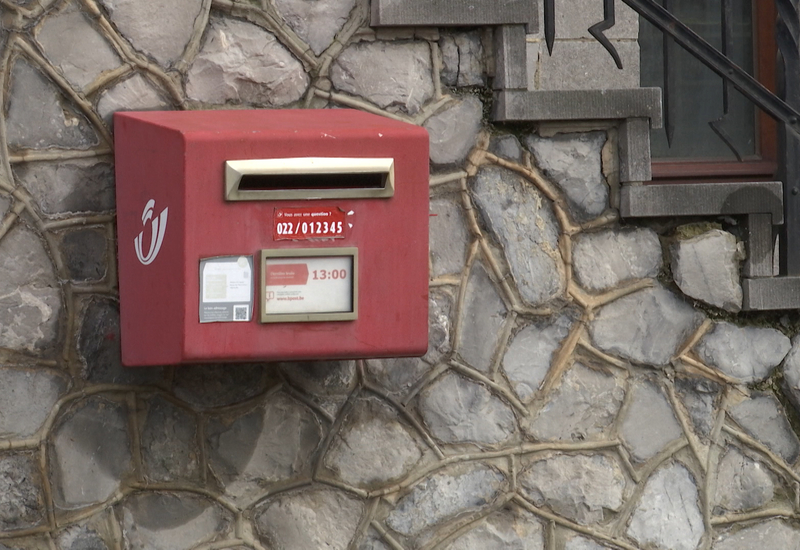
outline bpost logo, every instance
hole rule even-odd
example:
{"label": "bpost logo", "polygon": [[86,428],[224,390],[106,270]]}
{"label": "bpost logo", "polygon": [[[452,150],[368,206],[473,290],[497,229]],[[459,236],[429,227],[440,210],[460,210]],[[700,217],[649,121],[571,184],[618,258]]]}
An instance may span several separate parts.
{"label": "bpost logo", "polygon": [[168,207],[164,208],[160,215],[153,219],[155,200],[151,199],[147,202],[142,214],[142,223],[145,227],[148,220],[152,219],[151,226],[151,234],[150,245],[147,254],[143,254],[143,238],[144,229],[134,240],[134,244],[137,257],[140,262],[145,266],[151,264],[157,256],[160,250],[165,234],[168,215]]}

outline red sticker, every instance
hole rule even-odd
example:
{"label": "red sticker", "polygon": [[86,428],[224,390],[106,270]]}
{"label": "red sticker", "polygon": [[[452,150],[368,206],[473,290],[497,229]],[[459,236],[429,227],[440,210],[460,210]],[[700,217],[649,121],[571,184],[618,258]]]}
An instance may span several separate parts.
{"label": "red sticker", "polygon": [[271,264],[266,266],[266,286],[307,285],[309,273],[307,263],[294,263],[292,264]]}
{"label": "red sticker", "polygon": [[334,207],[308,207],[304,208],[275,208],[273,235],[274,240],[296,240],[344,238],[349,227],[346,221],[347,214],[341,209]]}

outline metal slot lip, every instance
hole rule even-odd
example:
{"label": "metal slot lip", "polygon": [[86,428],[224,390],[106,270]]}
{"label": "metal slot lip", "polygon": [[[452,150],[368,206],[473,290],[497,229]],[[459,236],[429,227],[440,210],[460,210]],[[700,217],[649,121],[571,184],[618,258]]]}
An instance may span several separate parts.
{"label": "metal slot lip", "polygon": [[394,196],[394,158],[298,157],[294,158],[238,160],[225,162],[225,201],[336,199],[353,198],[388,198]]}

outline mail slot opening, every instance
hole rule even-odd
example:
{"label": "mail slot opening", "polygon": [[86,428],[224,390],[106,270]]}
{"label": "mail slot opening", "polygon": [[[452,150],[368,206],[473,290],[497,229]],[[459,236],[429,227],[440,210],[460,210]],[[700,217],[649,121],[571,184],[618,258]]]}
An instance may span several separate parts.
{"label": "mail slot opening", "polygon": [[394,195],[394,161],[390,158],[294,158],[229,161],[225,162],[225,198],[229,201],[252,200],[282,200],[340,198],[388,198]]}

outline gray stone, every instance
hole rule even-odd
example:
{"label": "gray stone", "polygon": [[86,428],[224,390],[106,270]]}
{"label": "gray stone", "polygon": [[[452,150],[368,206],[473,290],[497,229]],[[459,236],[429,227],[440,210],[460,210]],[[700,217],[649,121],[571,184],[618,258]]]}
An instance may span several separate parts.
{"label": "gray stone", "polygon": [[529,42],[527,51],[529,86],[529,90],[543,90],[560,92],[578,90],[601,91],[635,88],[640,87],[640,73],[639,46],[636,40],[616,40],[612,42],[622,60],[623,70],[617,68],[612,58],[599,42],[593,40],[559,40],[553,50],[553,55],[549,55],[543,42]]}
{"label": "gray stone", "polygon": [[699,357],[708,364],[717,367],[726,374],[747,383],[762,381],[768,377],[772,371],[784,358],[791,348],[790,339],[777,330],[771,328],[739,327],[727,322],[716,323],[715,328],[701,339],[696,348]]}
{"label": "gray stone", "polygon": [[662,265],[662,252],[658,236],[653,230],[643,228],[628,230],[608,230],[595,233],[584,233],[577,236],[573,246],[573,268],[579,284],[588,290],[595,291],[607,290],[631,279],[656,277]]}
{"label": "gray stone", "polygon": [[17,179],[34,197],[44,213],[50,215],[57,215],[69,213],[111,211],[115,206],[115,194],[113,174],[113,167],[109,162],[92,159],[73,159],[56,162],[45,162],[27,163],[14,167],[14,173]]}
{"label": "gray stone", "polygon": [[[459,204],[447,198],[431,199],[429,209],[430,215],[429,226],[431,265],[432,263],[431,276],[433,278],[448,274],[460,274],[464,268],[470,236],[464,219],[464,215]],[[460,196],[456,198],[460,203]]]}
{"label": "gray stone", "polygon": [[431,368],[430,364],[419,358],[384,358],[382,359],[371,359],[366,362],[367,375],[370,381],[394,394],[406,394]]}
{"label": "gray stone", "polygon": [[744,256],[733,235],[721,230],[713,229],[698,236],[676,241],[670,249],[672,259],[671,264],[674,280],[683,293],[714,306],[733,312],[741,311],[743,297],[739,274],[739,264]]}
{"label": "gray stone", "polygon": [[490,142],[489,151],[499,157],[516,162],[520,162],[522,159],[522,147],[519,140],[516,136],[510,135],[504,135],[500,136],[493,136]]}
{"label": "gray stone", "polygon": [[552,392],[544,406],[532,420],[527,430],[538,440],[555,440],[572,441],[597,440],[603,436],[607,427],[615,420],[624,399],[624,390],[619,381],[614,377],[576,363],[564,376],[560,386]]}
{"label": "gray stone", "polygon": [[366,398],[358,401],[344,419],[341,430],[334,439],[324,461],[326,466],[338,474],[339,478],[347,484],[357,486],[371,486],[396,480],[406,475],[422,456],[421,448],[410,429],[401,422],[397,411],[376,398]]}
{"label": "gray stone", "polygon": [[101,280],[106,274],[108,255],[108,245],[105,231],[101,229],[79,229],[67,232],[61,242],[61,249],[70,278],[76,281],[94,281]]}
{"label": "gray stone", "polygon": [[54,432],[52,443],[52,457],[50,463],[54,500],[57,508],[72,509],[103,502],[119,490],[124,476],[130,474],[132,463],[131,446],[128,431],[127,406],[99,397],[92,397],[81,403],[65,416]]}
{"label": "gray stone", "polygon": [[131,77],[105,90],[100,94],[97,106],[97,112],[110,127],[113,113],[120,111],[134,111],[165,110],[171,107],[157,89],[141,74],[136,74]]}
{"label": "gray stone", "polygon": [[164,67],[168,67],[176,62],[182,55],[194,32],[194,26],[197,18],[202,17],[203,5],[202,0],[155,0],[144,2],[133,0],[101,0],[101,4],[108,12],[111,20],[119,31],[128,39],[135,48],[153,57]]}
{"label": "gray stone", "polygon": [[428,351],[423,359],[429,363],[435,364],[442,360],[451,350],[451,338],[453,298],[445,289],[433,290],[429,292],[429,344]]}
{"label": "gray stone", "polygon": [[738,525],[734,525],[729,531],[720,535],[713,543],[712,550],[739,550],[768,549],[787,549],[800,547],[800,529],[788,525],[785,521],[778,519],[772,519],[767,521],[737,529]]}
{"label": "gray stone", "polygon": [[745,512],[759,508],[772,500],[774,492],[774,484],[767,468],[760,463],[745,456],[737,449],[731,446],[720,460],[717,471],[715,505],[732,512]]}
{"label": "gray stone", "polygon": [[87,17],[73,4],[68,4],[66,8],[47,18],[37,32],[36,38],[50,62],[58,68],[69,82],[80,91],[91,83],[103,72],[112,70],[120,66],[121,60],[112,47],[95,28]]}
{"label": "gray stone", "polygon": [[439,46],[442,56],[441,80],[446,86],[484,86],[486,82],[484,62],[484,53],[479,30],[465,33],[450,34],[442,36],[439,41]]}
{"label": "gray stone", "polygon": [[277,11],[295,33],[308,44],[316,55],[320,54],[331,45],[336,34],[340,31],[347,20],[351,11],[356,4],[355,0],[277,0],[273,3]]}
{"label": "gray stone", "polygon": [[175,371],[174,391],[176,396],[191,405],[201,408],[213,408],[226,406],[245,401],[261,393],[267,389],[264,364],[216,365],[201,365],[183,366]]}
{"label": "gray stone", "polygon": [[358,546],[358,550],[391,550],[388,546],[382,542],[380,535],[373,529],[369,529],[366,535],[363,537]]}
{"label": "gray stone", "polygon": [[605,132],[589,132],[577,134],[558,134],[552,137],[544,138],[534,135],[529,136],[526,140],[526,145],[534,155],[537,164],[548,178],[552,179],[565,193],[573,215],[580,221],[586,221],[595,218],[607,208],[609,190],[602,171],[602,150],[607,138]]}
{"label": "gray stone", "polygon": [[314,452],[321,442],[322,434],[318,419],[308,408],[283,393],[278,393],[270,396],[263,405],[236,418],[216,417],[209,419],[206,434],[210,468],[224,486],[226,493],[238,502],[243,502],[262,491],[268,484],[291,479],[304,474],[309,475]]}
{"label": "gray stone", "polygon": [[544,550],[544,536],[542,524],[531,515],[527,515],[515,509],[494,513],[473,529],[455,539],[452,544],[446,547],[447,550]]}
{"label": "gray stone", "polygon": [[654,288],[645,289],[623,297],[602,308],[590,326],[590,330],[593,341],[600,349],[637,362],[657,366],[666,365],[681,345],[702,322],[704,316],[669,291],[657,284]]}
{"label": "gray stone", "polygon": [[631,388],[629,394],[630,403],[624,415],[620,430],[620,435],[631,453],[632,457],[638,461],[645,461],[655,456],[670,442],[681,437],[683,432],[668,401],[661,391],[649,383],[636,382]]}
{"label": "gray stone", "polygon": [[782,368],[784,377],[784,381],[783,388],[784,392],[789,398],[797,409],[800,409],[800,335],[795,335],[792,339],[792,347],[783,362]]}
{"label": "gray stone", "polygon": [[331,79],[337,90],[363,97],[381,107],[391,110],[401,110],[413,115],[417,113],[426,102],[433,97],[434,91],[430,47],[424,42],[403,43],[373,42],[353,44],[342,52],[331,67]]}
{"label": "gray stone", "polygon": [[603,455],[567,455],[558,454],[536,461],[519,476],[519,481],[524,492],[537,506],[546,506],[556,513],[582,525],[588,525],[601,522],[608,518],[609,511],[617,511],[622,507],[626,481],[621,468],[617,462]]}
{"label": "gray stone", "polygon": [[510,408],[483,386],[452,373],[447,373],[425,389],[421,394],[419,408],[425,422],[435,437],[446,443],[472,442],[483,445],[492,445],[506,442],[516,431],[514,414]]}
{"label": "gray stone", "polygon": [[717,400],[721,390],[720,385],[706,379],[682,378],[677,378],[675,384],[678,395],[687,411],[697,432],[706,437],[710,435],[716,421],[716,410]]}
{"label": "gray stone", "polygon": [[0,367],[0,438],[24,438],[32,436],[39,430],[49,415],[54,405],[65,392],[68,386],[68,381],[65,376],[57,372],[42,368],[32,370],[9,367]]}
{"label": "gray stone", "polygon": [[582,536],[574,536],[566,541],[564,548],[564,550],[605,550],[610,549],[610,547],[603,545]]}
{"label": "gray stone", "polygon": [[729,413],[741,428],[791,465],[800,455],[800,443],[797,436],[793,431],[781,405],[773,395],[755,392],[750,398],[730,408]]}
{"label": "gray stone", "polygon": [[559,228],[551,205],[530,183],[514,173],[504,169],[490,166],[482,168],[475,177],[473,187],[475,200],[482,213],[490,231],[503,247],[513,276],[523,300],[534,306],[543,304],[561,295],[566,287],[564,265],[558,249]]}
{"label": "gray stone", "polygon": [[458,514],[479,509],[492,503],[500,493],[506,478],[495,470],[482,464],[470,464],[466,468],[444,470],[430,476],[414,486],[411,492],[401,498],[394,510],[390,512],[385,523],[397,532],[407,536],[415,536],[427,529]]}
{"label": "gray stone", "polygon": [[147,479],[160,482],[197,481],[200,473],[199,460],[201,453],[198,441],[198,422],[192,414],[160,396],[156,396],[148,403],[141,436],[141,449],[144,472]]}
{"label": "gray stone", "polygon": [[45,522],[45,512],[44,495],[41,486],[42,482],[37,459],[32,453],[20,453],[18,454],[0,454],[0,530],[5,533],[15,530],[33,528]]}
{"label": "gray stone", "polygon": [[539,389],[547,374],[554,355],[570,332],[574,321],[569,315],[562,314],[547,321],[538,322],[530,325],[517,332],[511,341],[502,360],[502,368],[518,396],[524,401],[530,400]]}
{"label": "gray stone", "polygon": [[437,113],[425,121],[423,126],[429,132],[430,142],[430,158],[432,163],[438,165],[449,165],[463,162],[474,145],[477,135],[481,128],[483,112],[483,106],[480,100],[476,96],[468,95],[446,106],[444,110]]}
{"label": "gray stone", "polygon": [[264,507],[256,511],[255,520],[256,527],[263,541],[268,543],[270,548],[345,550],[353,537],[365,505],[361,501],[346,493],[324,488],[313,488],[304,492],[284,494],[269,500]]}
{"label": "gray stone", "polygon": [[287,105],[300,99],[308,88],[309,78],[304,71],[302,65],[271,33],[253,24],[231,19],[212,18],[201,49],[188,71],[186,89],[188,98],[203,102],[218,105],[229,103],[278,107]]}
{"label": "gray stone", "polygon": [[457,346],[457,352],[469,365],[486,373],[489,369],[498,343],[498,339],[507,314],[507,309],[482,264],[475,262],[472,267],[469,277],[463,306],[460,337]]}
{"label": "gray stone", "polygon": [[10,96],[7,116],[5,120],[8,146],[12,149],[45,149],[49,148],[88,149],[99,143],[99,138],[85,116],[75,107],[69,104],[59,90],[36,69],[20,58],[15,62],[11,72]]}
{"label": "gray stone", "polygon": [[59,550],[110,550],[109,547],[97,531],[85,524],[83,525],[74,525],[64,530],[56,539],[56,545]]}
{"label": "gray stone", "polygon": [[20,224],[15,227],[0,240],[0,271],[3,275],[0,279],[0,347],[29,351],[36,351],[47,347],[54,342],[58,334],[58,323],[62,307],[61,294],[50,259],[39,237],[30,230]]}
{"label": "gray stone", "polygon": [[355,361],[308,361],[310,362],[281,363],[281,369],[289,381],[309,394],[318,395],[348,395],[357,382]]}
{"label": "gray stone", "polygon": [[122,525],[125,548],[132,550],[172,550],[193,548],[199,544],[220,538],[229,529],[232,522],[231,514],[208,499],[189,493],[180,494],[140,493],[129,498],[122,507]]}
{"label": "gray stone", "polygon": [[121,363],[119,306],[117,302],[105,299],[95,299],[90,302],[85,311],[80,329],[78,344],[79,355],[84,365],[83,377],[90,382],[99,383],[146,385],[159,382],[163,376],[163,368],[157,367],[124,368]]}
{"label": "gray stone", "polygon": [[704,531],[704,526],[699,504],[698,491],[693,477],[685,467],[679,464],[673,464],[657,470],[647,482],[639,502],[635,509],[626,533],[643,546],[648,545],[673,550],[696,550]]}

